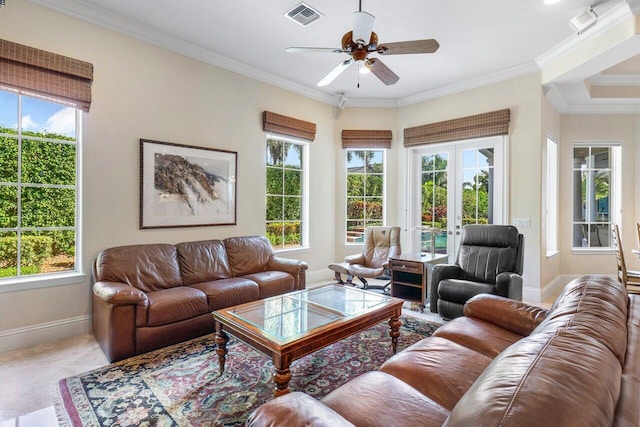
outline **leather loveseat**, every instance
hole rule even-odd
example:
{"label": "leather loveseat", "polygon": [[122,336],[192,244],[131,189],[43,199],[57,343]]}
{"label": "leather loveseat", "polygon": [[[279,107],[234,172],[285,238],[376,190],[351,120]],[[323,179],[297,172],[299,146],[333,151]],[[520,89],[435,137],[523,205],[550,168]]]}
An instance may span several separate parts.
{"label": "leather loveseat", "polygon": [[414,426],[614,426],[640,426],[640,295],[628,295],[624,287],[612,278],[601,276],[584,276],[569,283],[549,311],[492,294],[481,294],[468,301],[464,309],[465,316],[457,318],[437,330],[434,336],[424,339],[393,356],[376,371],[369,372],[348,382],[319,400],[297,391],[274,399],[255,410],[248,419],[248,426]]}
{"label": "leather loveseat", "polygon": [[94,335],[108,359],[112,362],[213,332],[214,322],[211,312],[222,308],[305,288],[307,263],[277,257],[268,239],[262,235],[171,244],[148,244],[114,247],[102,251],[94,262],[93,269],[94,279],[92,305]]}

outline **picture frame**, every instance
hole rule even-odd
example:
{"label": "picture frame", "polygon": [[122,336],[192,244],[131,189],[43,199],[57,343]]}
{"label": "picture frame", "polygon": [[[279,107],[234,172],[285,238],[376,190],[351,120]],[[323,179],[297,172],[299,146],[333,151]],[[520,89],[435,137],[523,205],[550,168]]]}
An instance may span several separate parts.
{"label": "picture frame", "polygon": [[156,141],[144,139],[140,139],[140,229],[184,227],[231,225],[236,225],[236,202],[237,186],[236,182],[237,160],[237,152],[233,151]]}

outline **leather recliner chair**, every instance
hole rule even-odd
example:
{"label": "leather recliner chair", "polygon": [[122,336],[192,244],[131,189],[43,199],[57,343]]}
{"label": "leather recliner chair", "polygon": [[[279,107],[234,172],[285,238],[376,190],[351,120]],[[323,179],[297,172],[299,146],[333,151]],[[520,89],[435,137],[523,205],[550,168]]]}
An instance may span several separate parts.
{"label": "leather recliner chair", "polygon": [[446,319],[452,319],[463,315],[463,307],[466,301],[475,295],[485,293],[498,295],[520,301],[522,300],[522,282],[524,238],[513,225],[482,225],[474,224],[463,226],[460,246],[455,264],[438,264],[433,267],[430,294],[430,310]]}
{"label": "leather recliner chair", "polygon": [[[365,290],[369,285],[365,278],[374,278],[389,275],[388,266],[388,258],[401,255],[400,232],[400,227],[396,226],[370,226],[365,229],[364,244],[363,253],[352,255],[345,258],[345,262],[341,263],[332,263],[328,267],[335,272],[336,281],[341,284],[345,284],[353,285],[352,280],[354,276],[358,277],[362,283]],[[346,282],[342,281],[341,274],[345,274],[347,278]],[[390,284],[386,284],[383,288],[387,290]]]}

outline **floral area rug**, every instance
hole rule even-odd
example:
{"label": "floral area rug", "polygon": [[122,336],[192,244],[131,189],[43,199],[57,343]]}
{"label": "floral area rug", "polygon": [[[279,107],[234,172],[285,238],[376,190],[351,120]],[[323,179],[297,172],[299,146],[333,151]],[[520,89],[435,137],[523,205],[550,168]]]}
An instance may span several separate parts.
{"label": "floral area rug", "polygon": [[[221,376],[212,334],[135,357],[76,376],[63,379],[58,383],[56,408],[62,426],[242,426],[249,414],[263,403],[273,398],[272,363],[270,359],[230,335],[225,371]],[[365,372],[377,369],[392,354],[388,323],[384,322],[293,362],[291,368],[292,377],[289,388],[320,398],[349,380]],[[433,333],[441,325],[403,316],[398,351]]]}

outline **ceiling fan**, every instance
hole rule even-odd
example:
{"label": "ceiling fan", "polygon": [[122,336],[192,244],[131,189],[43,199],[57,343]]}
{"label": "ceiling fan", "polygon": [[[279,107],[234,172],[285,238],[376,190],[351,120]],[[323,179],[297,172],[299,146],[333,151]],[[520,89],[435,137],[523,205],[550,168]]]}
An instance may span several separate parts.
{"label": "ceiling fan", "polygon": [[352,57],[342,62],[325,76],[317,85],[322,87],[328,85],[353,63],[363,64],[367,68],[386,85],[392,85],[398,81],[399,77],[378,58],[370,58],[369,54],[375,53],[382,55],[433,53],[439,48],[439,44],[435,39],[431,39],[397,42],[378,45],[378,37],[373,28],[375,17],[368,13],[362,11],[362,0],[359,0],[359,11],[353,13],[354,19],[353,30],[346,33],[342,38],[342,48],[289,47],[285,50],[292,53],[307,52],[322,52],[347,53]]}

